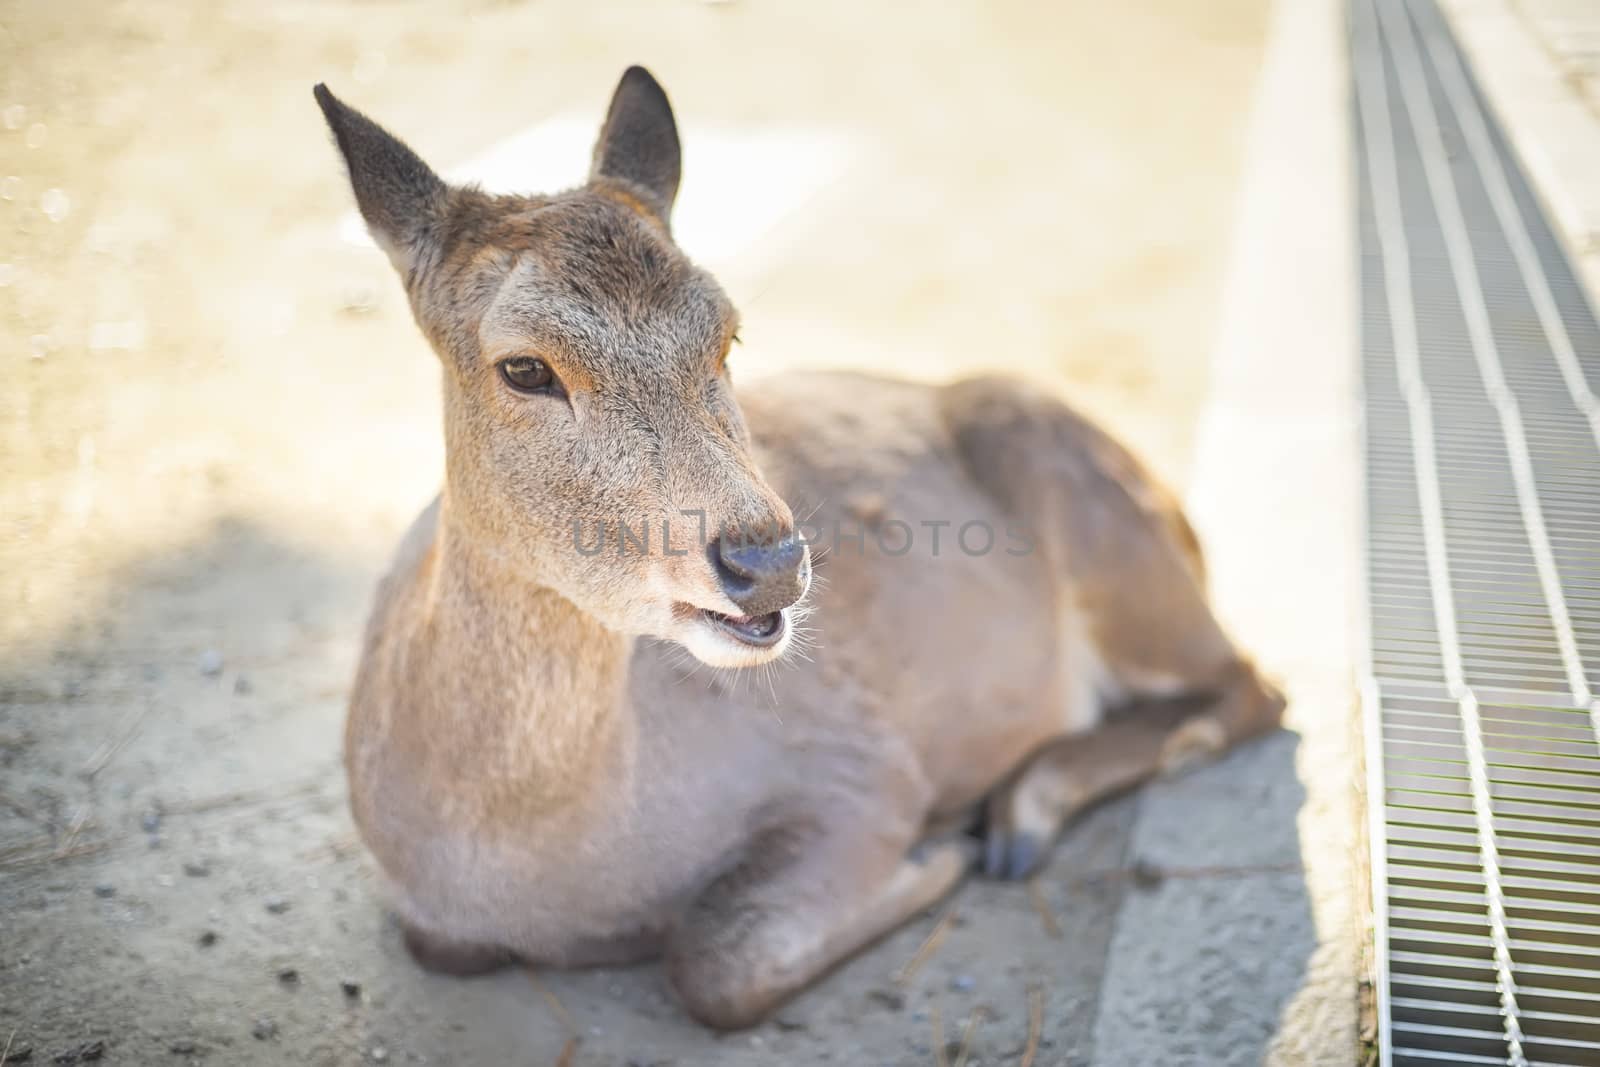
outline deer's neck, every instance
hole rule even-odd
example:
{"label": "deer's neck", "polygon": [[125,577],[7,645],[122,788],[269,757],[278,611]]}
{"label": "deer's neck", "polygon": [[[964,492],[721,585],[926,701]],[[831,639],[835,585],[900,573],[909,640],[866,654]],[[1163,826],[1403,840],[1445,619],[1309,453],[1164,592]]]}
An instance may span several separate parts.
{"label": "deer's neck", "polygon": [[592,778],[620,757],[631,744],[632,722],[626,713],[627,672],[634,640],[609,629],[551,589],[533,582],[494,550],[478,547],[450,521],[448,510],[442,508],[436,546],[431,641],[432,684],[447,691],[444,719],[459,725],[447,739],[436,730],[434,740],[490,783],[504,783],[516,796],[552,801],[594,787]]}

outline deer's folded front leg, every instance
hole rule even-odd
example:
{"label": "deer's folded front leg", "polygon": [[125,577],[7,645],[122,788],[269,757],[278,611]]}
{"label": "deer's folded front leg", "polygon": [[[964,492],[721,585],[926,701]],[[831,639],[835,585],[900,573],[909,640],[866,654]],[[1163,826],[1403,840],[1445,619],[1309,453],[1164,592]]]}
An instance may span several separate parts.
{"label": "deer's folded front leg", "polygon": [[744,862],[711,885],[694,901],[667,942],[667,974],[688,1011],[703,1023],[722,1029],[738,1029],[756,1024],[785,999],[954,889],[975,858],[975,847],[964,841],[932,843],[908,855],[909,841],[892,843],[860,826],[832,830],[783,828],[760,837]]}

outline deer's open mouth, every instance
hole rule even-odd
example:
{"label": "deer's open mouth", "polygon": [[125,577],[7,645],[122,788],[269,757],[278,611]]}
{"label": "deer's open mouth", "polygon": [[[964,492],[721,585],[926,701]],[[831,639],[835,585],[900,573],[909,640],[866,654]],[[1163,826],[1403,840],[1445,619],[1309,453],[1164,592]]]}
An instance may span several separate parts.
{"label": "deer's open mouth", "polygon": [[744,644],[758,648],[767,648],[778,644],[785,635],[786,621],[781,611],[754,616],[727,615],[708,610],[702,610],[701,614],[715,627]]}

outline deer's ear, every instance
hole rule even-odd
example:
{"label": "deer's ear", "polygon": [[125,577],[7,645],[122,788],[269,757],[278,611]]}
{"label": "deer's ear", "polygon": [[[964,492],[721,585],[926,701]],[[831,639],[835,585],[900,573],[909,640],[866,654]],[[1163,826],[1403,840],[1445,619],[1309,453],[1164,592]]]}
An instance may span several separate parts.
{"label": "deer's ear", "polygon": [[403,276],[409,279],[430,241],[435,241],[448,187],[407,145],[337,98],[320,82],[313,91],[345,160],[357,204],[373,236]]}
{"label": "deer's ear", "polygon": [[624,72],[612,99],[603,128],[595,148],[591,177],[621,179],[631,183],[650,196],[649,207],[665,222],[669,217],[680,180],[681,156],[676,124],[666,94],[652,75],[641,66],[631,66]]}

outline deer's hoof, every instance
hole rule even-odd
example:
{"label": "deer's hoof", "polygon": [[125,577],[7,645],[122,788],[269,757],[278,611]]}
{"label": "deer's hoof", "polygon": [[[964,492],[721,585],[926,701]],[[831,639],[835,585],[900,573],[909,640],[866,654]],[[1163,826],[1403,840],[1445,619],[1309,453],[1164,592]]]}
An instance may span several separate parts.
{"label": "deer's hoof", "polygon": [[991,826],[986,830],[984,843],[983,872],[987,877],[999,880],[1022,880],[1036,872],[1045,858],[1048,844],[1044,838],[1024,830],[1010,830],[997,826]]}

